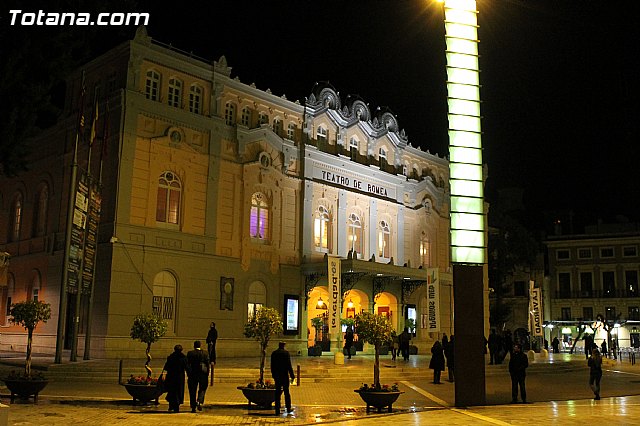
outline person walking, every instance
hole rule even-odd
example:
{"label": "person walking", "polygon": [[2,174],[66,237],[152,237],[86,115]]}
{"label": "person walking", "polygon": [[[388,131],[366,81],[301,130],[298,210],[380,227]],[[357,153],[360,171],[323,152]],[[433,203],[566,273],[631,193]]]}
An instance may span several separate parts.
{"label": "person walking", "polygon": [[525,382],[526,372],[526,368],[528,368],[528,357],[521,350],[521,345],[517,343],[513,345],[513,352],[510,358],[509,365],[509,372],[511,377],[512,387],[512,403],[514,404],[518,402],[518,386],[520,389],[520,393],[523,404],[527,402]]}
{"label": "person walking", "polygon": [[348,357],[348,359],[351,359],[351,349],[353,345],[354,337],[354,335],[353,330],[351,326],[348,326],[345,335],[345,349],[347,353]]}
{"label": "person walking", "polygon": [[446,358],[446,363],[448,371],[448,382],[454,382],[454,337],[453,334],[444,349],[444,354]]}
{"label": "person walking", "polygon": [[202,412],[202,404],[204,404],[205,395],[208,385],[210,362],[207,352],[202,350],[200,340],[194,341],[194,349],[187,353],[188,375],[188,385],[190,400],[191,411],[195,413],[196,409]]}
{"label": "person walking", "polygon": [[616,341],[614,337],[611,342],[611,352],[613,356],[614,360],[617,360],[617,350]]}
{"label": "person walking", "polygon": [[590,357],[588,360],[588,365],[590,369],[589,383],[590,387],[594,393],[595,397],[593,398],[596,400],[600,400],[600,383],[602,376],[602,358],[597,348],[594,348]]}
{"label": "person walking", "polygon": [[397,354],[399,350],[399,337],[394,330],[393,332],[392,330],[392,345],[391,347],[392,361],[395,361],[396,359]]}
{"label": "person walking", "polygon": [[594,341],[592,337],[588,333],[584,338],[584,350],[587,361],[588,360],[592,352]]}
{"label": "person walking", "polygon": [[408,332],[408,328],[406,326],[401,334],[400,334],[398,338],[399,344],[399,348],[402,354],[404,360],[407,361],[409,360],[409,356],[410,342],[411,338]]}
{"label": "person walking", "polygon": [[601,355],[608,358],[608,353],[606,340],[604,338],[601,345]]}
{"label": "person walking", "polygon": [[179,344],[174,346],[174,352],[168,356],[164,366],[162,375],[164,382],[164,387],[167,392],[166,399],[169,404],[169,412],[173,412],[178,413],[180,409],[180,405],[184,403],[184,390],[185,372],[188,368],[186,357],[183,353],[183,347]]}
{"label": "person walking", "polygon": [[489,336],[488,341],[488,346],[490,357],[490,365],[499,364],[498,359],[498,354],[500,347],[500,337],[496,334],[496,330],[492,329]]}
{"label": "person walking", "polygon": [[275,414],[280,415],[281,399],[282,394],[284,391],[286,413],[292,413],[291,398],[289,390],[289,377],[292,383],[295,378],[295,375],[292,366],[289,352],[285,348],[285,342],[279,342],[278,349],[272,352],[271,357],[271,365],[270,365],[272,376],[275,382],[275,392],[276,396],[275,401]]}
{"label": "person walking", "polygon": [[218,336],[218,331],[217,331],[215,322],[211,322],[206,341],[208,348],[208,352],[210,363],[216,365],[216,344]]}
{"label": "person walking", "polygon": [[553,353],[559,353],[559,343],[560,343],[558,338],[556,337],[554,337],[551,344],[553,351]]}
{"label": "person walking", "polygon": [[442,345],[439,340],[436,340],[431,349],[432,356],[429,364],[429,368],[434,370],[433,383],[436,384],[441,384],[440,380],[441,374],[445,367],[445,362],[443,350]]}

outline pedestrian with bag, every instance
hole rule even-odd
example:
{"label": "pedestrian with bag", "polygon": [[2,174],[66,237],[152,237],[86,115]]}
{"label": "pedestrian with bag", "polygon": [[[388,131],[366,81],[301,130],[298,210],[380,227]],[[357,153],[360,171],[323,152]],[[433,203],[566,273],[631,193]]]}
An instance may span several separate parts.
{"label": "pedestrian with bag", "polygon": [[590,357],[588,360],[588,365],[590,369],[589,383],[590,387],[594,393],[595,397],[593,398],[596,400],[600,400],[600,383],[602,376],[602,358],[600,353],[597,348],[594,348]]}
{"label": "pedestrian with bag", "polygon": [[208,385],[208,380],[210,364],[208,353],[202,350],[200,340],[194,341],[194,349],[187,353],[187,361],[188,367],[187,371],[188,379],[188,385],[190,400],[191,412],[202,411],[202,406],[204,403],[205,395]]}
{"label": "pedestrian with bag", "polygon": [[525,383],[526,373],[526,368],[528,368],[528,360],[527,355],[522,352],[520,343],[513,344],[513,352],[510,358],[509,365],[509,372],[511,377],[512,387],[512,399],[511,403],[514,404],[518,402],[518,386],[520,389],[520,394],[523,403],[527,403],[527,399]]}
{"label": "pedestrian with bag", "polygon": [[168,356],[161,375],[164,384],[164,388],[167,392],[166,399],[169,404],[169,412],[179,413],[180,404],[184,403],[184,391],[185,373],[188,367],[186,357],[183,353],[183,347],[179,344],[174,346],[174,352]]}
{"label": "pedestrian with bag", "polygon": [[292,383],[295,378],[295,375],[292,366],[289,352],[285,348],[285,342],[279,342],[278,349],[272,352],[271,357],[271,365],[270,365],[272,376],[275,382],[275,414],[280,416],[281,398],[282,394],[284,391],[285,401],[286,413],[292,413],[291,398],[289,390],[289,377]]}

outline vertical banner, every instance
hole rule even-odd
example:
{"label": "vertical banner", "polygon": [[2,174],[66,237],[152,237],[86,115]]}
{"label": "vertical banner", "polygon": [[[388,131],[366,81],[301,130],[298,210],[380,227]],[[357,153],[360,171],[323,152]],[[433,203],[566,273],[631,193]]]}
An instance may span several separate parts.
{"label": "vertical banner", "polygon": [[91,294],[93,278],[95,273],[95,266],[97,246],[98,228],[100,218],[101,204],[101,198],[100,189],[96,183],[91,184],[89,203],[88,216],[86,234],[84,249],[84,256],[82,278],[82,294]]}
{"label": "vertical banner", "polygon": [[341,313],[341,267],[340,258],[336,257],[328,257],[328,277],[329,303],[329,330],[331,335],[341,333],[341,327],[340,323]]}
{"label": "vertical banner", "polygon": [[532,320],[532,324],[531,331],[533,336],[543,336],[543,326],[542,328],[543,320],[542,307],[541,292],[541,288],[532,288],[531,291],[531,309],[530,309]]}
{"label": "vertical banner", "polygon": [[83,258],[83,250],[85,239],[85,233],[89,200],[89,188],[87,174],[82,174],[78,183],[75,199],[73,214],[69,254],[68,259],[68,267],[67,284],[68,292],[74,294],[78,291],[82,277],[81,265]]}
{"label": "vertical banner", "polygon": [[439,294],[439,272],[437,268],[428,268],[427,293],[427,328],[428,332],[439,332],[440,330]]}

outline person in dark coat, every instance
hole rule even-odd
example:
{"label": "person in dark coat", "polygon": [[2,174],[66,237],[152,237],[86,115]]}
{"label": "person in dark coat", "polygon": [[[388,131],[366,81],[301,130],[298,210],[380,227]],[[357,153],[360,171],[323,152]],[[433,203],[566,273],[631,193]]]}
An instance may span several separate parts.
{"label": "person in dark coat", "polygon": [[444,354],[446,358],[446,362],[448,371],[448,382],[454,382],[454,338],[453,334],[445,347],[444,345]]}
{"label": "person in dark coat", "polygon": [[354,335],[353,330],[351,326],[348,326],[345,335],[345,349],[348,355],[348,359],[351,359],[351,349],[353,345],[354,337]]}
{"label": "person in dark coat", "polygon": [[521,345],[517,343],[513,345],[513,352],[510,358],[509,365],[509,372],[511,377],[512,387],[512,399],[511,403],[517,403],[518,387],[520,387],[520,392],[523,404],[527,402],[525,382],[526,372],[526,368],[528,368],[528,356],[521,351]]}
{"label": "person in dark coat", "polygon": [[594,400],[600,400],[600,383],[602,376],[602,358],[597,348],[593,348],[591,357],[588,360],[588,365],[590,369],[590,373],[589,384],[591,388],[594,393]]}
{"label": "person in dark coat", "polygon": [[559,353],[559,339],[556,337],[554,337],[551,344],[553,351],[553,353]]}
{"label": "person in dark coat", "polygon": [[270,365],[272,376],[275,382],[276,391],[275,408],[275,414],[280,415],[281,399],[282,394],[284,391],[286,412],[292,412],[291,402],[291,398],[289,390],[289,376],[292,382],[295,378],[295,375],[292,366],[289,352],[285,348],[285,342],[279,342],[279,346],[277,350],[273,351],[271,355],[271,365]]}
{"label": "person in dark coat", "polygon": [[608,350],[606,340],[603,339],[601,346],[601,355],[605,357],[608,357]]}
{"label": "person in dark coat", "polygon": [[490,365],[498,364],[498,354],[500,347],[500,337],[496,333],[495,329],[492,329],[490,335],[488,339],[488,346],[490,357]]}
{"label": "person in dark coat", "polygon": [[196,340],[194,343],[194,349],[188,352],[187,357],[187,361],[188,367],[187,371],[188,375],[188,385],[190,400],[191,411],[194,412],[197,410],[202,411],[202,405],[204,402],[205,394],[208,386],[208,382],[210,363],[208,353],[202,350],[200,341]]}
{"label": "person in dark coat", "polygon": [[445,362],[443,350],[442,345],[438,339],[434,344],[431,349],[432,356],[430,361],[429,368],[434,370],[434,375],[433,384],[441,384],[440,380],[441,374],[445,367]]}
{"label": "person in dark coat", "polygon": [[588,360],[592,352],[593,347],[594,343],[593,337],[587,334],[584,338],[584,348],[586,359]]}
{"label": "person in dark coat", "polygon": [[409,356],[410,342],[411,338],[408,332],[408,328],[406,326],[403,331],[398,337],[399,345],[399,349],[401,352],[404,360],[407,361],[409,360]]}
{"label": "person in dark coat", "polygon": [[174,347],[174,352],[170,355],[168,357],[163,369],[164,387],[167,392],[166,399],[169,403],[169,412],[179,412],[179,407],[184,401],[184,391],[185,373],[187,369],[187,361],[186,356],[182,353],[183,349],[179,344]]}
{"label": "person in dark coat", "polygon": [[218,336],[218,332],[217,331],[215,322],[211,322],[210,329],[206,338],[206,342],[208,346],[208,351],[209,359],[212,364],[216,364],[216,344]]}

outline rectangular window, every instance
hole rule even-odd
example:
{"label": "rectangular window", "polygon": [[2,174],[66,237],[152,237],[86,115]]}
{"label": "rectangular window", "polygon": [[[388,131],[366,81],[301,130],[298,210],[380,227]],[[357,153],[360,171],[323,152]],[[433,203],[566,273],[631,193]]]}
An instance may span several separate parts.
{"label": "rectangular window", "polygon": [[603,297],[616,297],[615,290],[615,272],[611,271],[603,271],[602,274]]}
{"label": "rectangular window", "polygon": [[603,247],[605,248],[600,248],[600,257],[603,258],[613,258],[614,256],[614,251],[613,247]]}
{"label": "rectangular window", "polygon": [[571,315],[571,308],[569,307],[562,307],[561,310],[561,320],[566,321],[572,320]]}
{"label": "rectangular window", "polygon": [[637,255],[637,246],[627,246],[623,247],[623,257],[636,257]]}
{"label": "rectangular window", "polygon": [[171,190],[169,194],[169,205],[168,218],[167,222],[169,223],[178,224],[178,216],[180,200],[179,201],[180,196],[180,192]]}
{"label": "rectangular window", "polygon": [[580,276],[580,297],[593,297],[593,274],[590,272],[581,272],[579,276]]}
{"label": "rectangular window", "polygon": [[593,312],[593,307],[583,307],[583,320],[592,320],[594,319]]}
{"label": "rectangular window", "polygon": [[248,318],[252,318],[255,314],[263,305],[262,303],[248,303]]}
{"label": "rectangular window", "polygon": [[626,270],[625,273],[625,288],[627,297],[636,297],[639,295],[638,288],[638,270]]}
{"label": "rectangular window", "polygon": [[592,252],[590,248],[582,248],[578,249],[578,258],[581,259],[591,259],[592,257]]}
{"label": "rectangular window", "polygon": [[559,298],[571,298],[571,278],[570,273],[558,273],[559,294]]}
{"label": "rectangular window", "polygon": [[157,200],[156,221],[161,222],[165,222],[166,220],[167,198],[167,194],[168,188],[158,187]]}
{"label": "rectangular window", "polygon": [[610,306],[605,308],[605,319],[610,320],[615,320],[616,318],[616,308]]}
{"label": "rectangular window", "polygon": [[526,282],[524,281],[515,281],[514,284],[514,296],[527,296],[526,289],[527,289]]}
{"label": "rectangular window", "polygon": [[567,249],[558,249],[556,252],[556,259],[559,260],[569,260],[570,258],[570,251]]}
{"label": "rectangular window", "polygon": [[637,321],[640,320],[640,308],[636,306],[630,306],[628,309],[628,320],[633,320]]}

